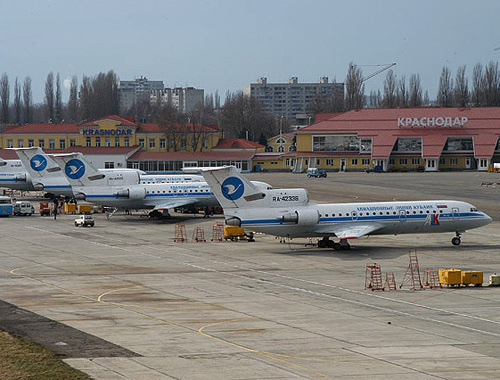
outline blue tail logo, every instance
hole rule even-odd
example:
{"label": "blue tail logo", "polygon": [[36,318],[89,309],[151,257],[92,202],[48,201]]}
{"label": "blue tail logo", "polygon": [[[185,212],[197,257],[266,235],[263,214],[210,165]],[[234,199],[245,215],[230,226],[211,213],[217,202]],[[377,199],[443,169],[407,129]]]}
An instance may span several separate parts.
{"label": "blue tail logo", "polygon": [[38,172],[42,171],[46,168],[47,164],[47,159],[43,156],[38,154],[34,156],[33,156],[30,161],[30,166],[34,171],[38,171]]}
{"label": "blue tail logo", "polygon": [[243,196],[244,190],[244,185],[240,178],[236,177],[229,177],[222,183],[221,187],[221,191],[224,197],[229,200],[237,200]]}
{"label": "blue tail logo", "polygon": [[67,177],[76,180],[82,177],[85,173],[85,166],[83,162],[81,160],[77,159],[71,159],[66,163],[65,168],[65,173]]}

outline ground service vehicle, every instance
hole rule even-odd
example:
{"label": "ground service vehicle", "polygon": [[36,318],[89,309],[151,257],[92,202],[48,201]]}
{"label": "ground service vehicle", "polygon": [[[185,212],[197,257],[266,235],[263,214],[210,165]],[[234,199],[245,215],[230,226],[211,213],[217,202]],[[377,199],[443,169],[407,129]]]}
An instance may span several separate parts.
{"label": "ground service vehicle", "polygon": [[308,168],[306,172],[308,178],[313,177],[317,178],[324,177],[326,178],[327,177],[327,173],[325,169],[319,168]]}
{"label": "ground service vehicle", "polygon": [[34,207],[31,203],[30,201],[17,201],[14,206],[14,215],[24,215],[31,216],[35,211]]}
{"label": "ground service vehicle", "polygon": [[375,173],[382,173],[383,171],[383,166],[381,165],[377,165],[371,168],[366,169],[366,173],[374,172]]}
{"label": "ground service vehicle", "polygon": [[40,202],[40,215],[43,216],[50,216],[51,210],[48,202]]}
{"label": "ground service vehicle", "polygon": [[0,196],[0,216],[9,216],[13,214],[13,209],[12,200],[10,197],[6,196]]}
{"label": "ground service vehicle", "polygon": [[83,214],[76,218],[74,223],[76,227],[83,226],[81,227],[86,227],[88,226],[93,227],[95,223],[93,216],[88,214]]}

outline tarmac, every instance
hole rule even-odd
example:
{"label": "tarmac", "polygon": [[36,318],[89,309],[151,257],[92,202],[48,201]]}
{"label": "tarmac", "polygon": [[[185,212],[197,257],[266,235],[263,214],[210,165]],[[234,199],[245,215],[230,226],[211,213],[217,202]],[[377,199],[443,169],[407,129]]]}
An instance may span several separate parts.
{"label": "tarmac", "polygon": [[[488,287],[489,276],[500,271],[500,186],[500,173],[456,173],[329,173],[328,178],[307,179],[305,174],[275,173],[251,173],[249,179],[265,181],[277,187],[307,187],[312,201],[324,203],[339,202],[435,199],[453,199],[469,201],[494,218],[490,225],[463,233],[461,246],[453,246],[450,241],[454,234],[379,236],[357,239],[348,252],[314,247],[315,239],[296,239],[282,243],[273,236],[256,235],[256,241],[211,241],[214,222],[223,222],[223,216],[204,217],[176,213],[167,221],[149,220],[141,211],[128,216],[118,212],[108,220],[105,214],[94,214],[96,227],[74,227],[75,215],[11,217],[0,220],[0,328],[23,334],[57,352],[68,364],[85,372],[95,379],[367,379],[494,379],[500,372],[500,287]],[[413,290],[411,284],[401,285],[409,265],[409,253],[416,253],[423,285],[425,269],[455,268],[485,272],[483,287],[438,287]],[[398,290],[373,291],[365,289],[366,265],[380,263],[383,274],[394,273]],[[184,224],[188,242],[175,242],[175,224]],[[203,227],[206,242],[192,241],[194,227]]]}

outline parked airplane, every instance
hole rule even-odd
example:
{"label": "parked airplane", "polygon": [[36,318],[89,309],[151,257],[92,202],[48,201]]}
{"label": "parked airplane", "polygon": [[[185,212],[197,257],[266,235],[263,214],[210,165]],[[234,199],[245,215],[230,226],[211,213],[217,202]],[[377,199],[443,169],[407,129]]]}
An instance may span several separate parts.
{"label": "parked airplane", "polygon": [[29,191],[34,189],[31,178],[24,168],[20,160],[4,160],[0,158],[0,187],[4,187],[9,188],[15,190],[22,190]]}
{"label": "parked airplane", "polygon": [[[461,234],[467,230],[489,224],[493,219],[469,203],[450,200],[425,201],[316,204],[309,201],[307,189],[280,189],[262,190],[257,188],[233,167],[225,167],[201,172],[222,206],[225,214],[226,224],[244,227],[251,230],[289,238],[300,237],[322,237],[318,244],[319,247],[330,247],[336,249],[349,249],[348,240],[370,235],[418,233],[456,232],[451,243],[458,246],[461,242]],[[331,241],[330,236],[341,240],[337,243]]]}
{"label": "parked airplane", "polygon": [[[31,147],[29,148],[21,148],[15,149],[17,154],[20,159],[19,163],[23,162],[20,168],[25,171],[24,177],[28,178],[31,186],[28,190],[42,190],[60,196],[74,197],[70,184],[55,161],[39,147]],[[115,173],[123,177],[123,182],[129,184],[168,182],[205,182],[202,176],[184,174],[180,175],[149,175],[142,171],[137,169],[129,169],[117,168],[115,169],[98,169],[99,172],[108,174]],[[4,186],[14,188],[7,184]]]}

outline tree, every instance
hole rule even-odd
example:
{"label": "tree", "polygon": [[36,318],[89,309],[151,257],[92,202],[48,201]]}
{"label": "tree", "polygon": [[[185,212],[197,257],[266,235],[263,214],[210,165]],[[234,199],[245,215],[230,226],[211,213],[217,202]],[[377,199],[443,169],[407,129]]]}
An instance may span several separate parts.
{"label": "tree", "polygon": [[464,107],[468,106],[470,97],[468,84],[468,80],[465,74],[466,70],[466,66],[460,66],[457,70],[454,93],[454,105],[457,107]]}
{"label": "tree", "polygon": [[3,73],[0,79],[0,122],[5,123],[9,123],[9,115],[10,93],[9,80],[7,74]]}
{"label": "tree", "polygon": [[118,78],[112,70],[107,73],[100,73],[93,77],[83,76],[82,83],[80,87],[80,108],[82,112],[82,118],[85,120],[93,119],[112,114],[119,114],[119,103]]}
{"label": "tree", "polygon": [[79,121],[78,114],[78,81],[76,76],[73,76],[71,81],[70,88],[69,93],[70,91],[67,107],[67,117],[68,117],[70,121],[75,122]]}
{"label": "tree", "polygon": [[17,125],[21,124],[22,116],[22,108],[21,91],[21,87],[19,83],[18,77],[16,77],[14,85],[14,114],[15,120],[14,120]]}
{"label": "tree", "polygon": [[471,100],[473,105],[477,107],[484,105],[484,84],[483,67],[481,63],[477,63],[473,69],[472,83],[472,87]]}
{"label": "tree", "polygon": [[59,76],[59,72],[56,77],[56,89],[55,94],[54,115],[54,122],[59,123],[61,122],[63,118],[62,114],[63,110],[62,100],[61,87],[60,74]]}
{"label": "tree", "polygon": [[47,78],[45,84],[45,98],[46,114],[48,122],[50,123],[54,121],[54,76],[52,72],[50,72],[47,76]]}
{"label": "tree", "polygon": [[496,106],[500,106],[500,74],[498,66],[498,62],[493,62],[491,61],[485,68],[483,84],[484,86],[484,96],[485,106],[489,107]]}
{"label": "tree", "polygon": [[408,91],[406,87],[406,79],[405,75],[402,75],[398,83],[398,88],[397,93],[398,103],[399,107],[408,107]]}
{"label": "tree", "polygon": [[453,91],[454,93],[453,84],[453,80],[451,77],[450,69],[445,66],[443,66],[439,82],[439,85],[437,97],[437,102],[439,106],[446,107],[451,107],[453,104]]}
{"label": "tree", "polygon": [[395,108],[397,105],[397,81],[395,76],[393,70],[389,70],[386,75],[384,82],[384,94],[382,100],[382,106],[385,108]]}
{"label": "tree", "polygon": [[362,108],[363,104],[364,91],[365,87],[363,83],[362,70],[351,62],[349,65],[349,68],[345,83],[346,92],[345,96],[346,96],[345,106],[346,110],[358,109]]}
{"label": "tree", "polygon": [[27,76],[24,80],[23,87],[23,95],[25,114],[25,123],[31,123],[33,120],[33,108],[32,91],[31,86],[32,80],[31,82],[31,77]]}
{"label": "tree", "polygon": [[422,106],[422,90],[420,80],[420,75],[418,74],[413,74],[410,76],[409,85],[409,99],[408,97],[410,107],[417,107]]}

